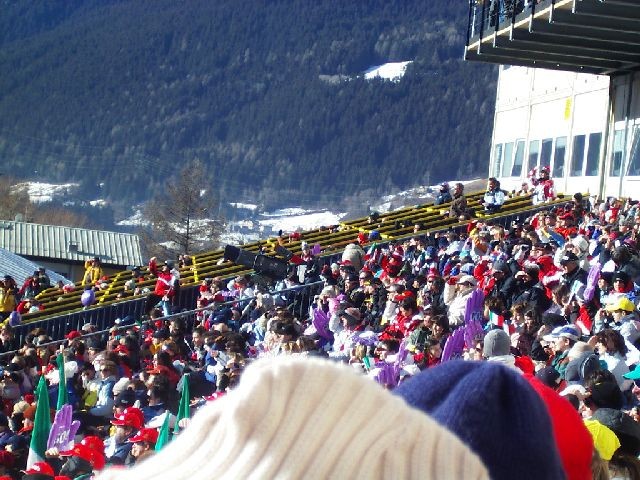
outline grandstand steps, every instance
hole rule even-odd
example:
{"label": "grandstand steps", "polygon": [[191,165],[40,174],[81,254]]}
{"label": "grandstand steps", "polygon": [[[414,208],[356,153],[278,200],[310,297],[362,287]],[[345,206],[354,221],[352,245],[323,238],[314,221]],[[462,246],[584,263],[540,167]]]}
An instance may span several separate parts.
{"label": "grandstand steps", "polygon": [[[465,226],[469,221],[460,222],[456,219],[443,217],[441,211],[448,211],[450,204],[436,206],[429,204],[407,207],[384,215],[371,224],[368,217],[352,220],[331,228],[325,227],[303,232],[299,240],[283,239],[282,245],[296,255],[300,253],[302,241],[307,242],[311,246],[320,245],[322,256],[336,255],[349,243],[358,243],[358,234],[368,235],[372,230],[377,230],[381,236],[379,243],[402,240],[411,236]],[[98,309],[122,302],[145,298],[146,294],[117,299],[118,294],[124,292],[124,285],[131,277],[131,272],[123,271],[109,277],[107,289],[95,291],[96,303],[88,308],[83,307],[80,300],[83,289],[82,284],[76,283],[74,291],[62,294],[56,289],[49,289],[39,295],[37,299],[43,304],[44,310],[22,316],[24,324],[67,314]],[[181,288],[195,287],[206,278],[220,277],[225,278],[251,273],[250,269],[224,261],[222,249],[193,255],[193,265],[180,268]],[[497,214],[486,216],[482,211],[481,202],[484,192],[477,192],[467,195],[468,205],[476,211],[476,216],[484,221],[497,220],[505,217],[524,216],[536,208],[531,205],[531,196],[509,198]],[[270,238],[241,246],[246,250],[257,253],[264,247],[266,255],[275,256],[275,248],[279,244],[277,238]],[[156,279],[150,278],[136,284],[140,287],[153,291]],[[545,205],[541,208],[549,208],[559,204],[566,203],[568,199],[561,196],[554,202]],[[423,229],[416,233],[413,226],[417,223],[422,223]],[[145,275],[150,274],[145,266],[141,271]]]}

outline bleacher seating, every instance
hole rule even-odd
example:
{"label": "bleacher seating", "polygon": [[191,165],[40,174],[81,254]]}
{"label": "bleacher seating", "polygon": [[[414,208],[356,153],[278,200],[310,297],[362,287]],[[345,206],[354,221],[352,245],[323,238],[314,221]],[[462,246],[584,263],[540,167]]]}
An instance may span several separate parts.
{"label": "bleacher seating", "polygon": [[[357,242],[359,233],[369,234],[374,229],[380,233],[382,241],[395,241],[414,235],[414,225],[418,223],[422,225],[422,233],[463,226],[467,223],[443,216],[444,212],[448,211],[450,204],[435,206],[431,203],[407,207],[381,215],[372,222],[370,216],[343,222],[336,226],[319,228],[301,233],[301,239],[293,241],[285,241],[286,248],[295,253],[300,253],[302,240],[311,245],[319,244],[323,255],[335,254],[350,243]],[[223,250],[215,250],[193,255],[193,265],[180,269],[181,285],[186,286],[199,284],[205,277],[228,277],[251,272],[247,268],[223,260]],[[52,288],[41,293],[37,298],[45,308],[41,311],[23,316],[23,323],[46,319],[46,318],[79,311],[83,309],[80,298],[83,291],[82,285],[79,281],[72,292],[61,294],[58,289]],[[533,209],[530,196],[515,197],[507,200],[499,213],[487,216],[482,213],[481,201],[484,191],[467,194],[468,206],[476,211],[476,216],[485,220],[529,212]],[[132,271],[121,271],[108,278],[108,289],[95,291],[96,303],[89,308],[98,308],[117,302],[132,299],[131,295],[122,300],[115,297],[124,290],[124,285],[131,277]],[[276,237],[243,245],[243,249],[256,252],[265,247],[268,255],[276,255],[275,248],[278,244]],[[155,279],[149,279],[138,283],[139,287],[154,289]],[[560,195],[556,201],[545,205],[551,207],[555,204],[565,203],[567,199]],[[144,266],[141,273],[148,274],[148,270]]]}

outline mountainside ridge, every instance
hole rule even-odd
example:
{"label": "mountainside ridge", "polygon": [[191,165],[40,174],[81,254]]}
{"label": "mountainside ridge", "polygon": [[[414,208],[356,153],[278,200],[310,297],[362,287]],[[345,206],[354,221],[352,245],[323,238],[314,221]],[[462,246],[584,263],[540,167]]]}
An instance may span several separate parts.
{"label": "mountainside ridge", "polygon": [[[293,202],[312,206],[357,202],[399,189],[453,177],[467,178],[486,172],[495,89],[496,68],[460,61],[466,18],[465,6],[443,1],[296,2],[289,0],[271,2],[143,1],[38,2],[39,7],[20,0],[4,2],[9,9],[2,26],[8,26],[0,44],[0,83],[0,156],[3,173],[37,181],[44,174],[52,181],[79,181],[85,194],[94,197],[98,184],[105,182],[100,195],[125,204],[148,199],[181,164],[197,157],[207,164],[212,175],[202,183],[215,186],[224,201],[250,201],[276,207]],[[366,68],[390,62],[412,61],[400,82],[362,79]],[[322,76],[338,76],[349,80],[328,83]],[[50,12],[38,15],[37,7]],[[46,24],[42,18],[58,18]]]}

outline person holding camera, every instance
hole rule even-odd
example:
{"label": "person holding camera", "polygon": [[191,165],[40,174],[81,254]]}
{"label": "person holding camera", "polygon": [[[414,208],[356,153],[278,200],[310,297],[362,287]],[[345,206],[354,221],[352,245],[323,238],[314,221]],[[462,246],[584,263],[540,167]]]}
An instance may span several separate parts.
{"label": "person holding camera", "polygon": [[540,312],[545,312],[551,305],[551,301],[546,294],[544,287],[539,280],[540,268],[535,264],[528,264],[523,270],[519,271],[515,275],[515,285],[513,294],[511,298],[510,304],[515,305],[519,303],[536,306]]}

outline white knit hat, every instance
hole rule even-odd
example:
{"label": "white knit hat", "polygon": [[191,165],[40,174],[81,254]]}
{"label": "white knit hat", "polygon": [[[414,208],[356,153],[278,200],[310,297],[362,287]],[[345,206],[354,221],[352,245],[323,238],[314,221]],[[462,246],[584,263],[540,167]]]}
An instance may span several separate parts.
{"label": "white knit hat", "polygon": [[481,460],[452,433],[423,413],[408,406],[401,398],[395,397],[370,380],[355,373],[350,368],[324,360],[305,357],[281,357],[260,360],[247,368],[237,388],[224,397],[209,403],[196,414],[188,428],[158,453],[129,470],[107,470],[99,476],[99,480],[180,479],[298,479],[354,479],[410,478],[433,479],[488,479],[489,475]]}

